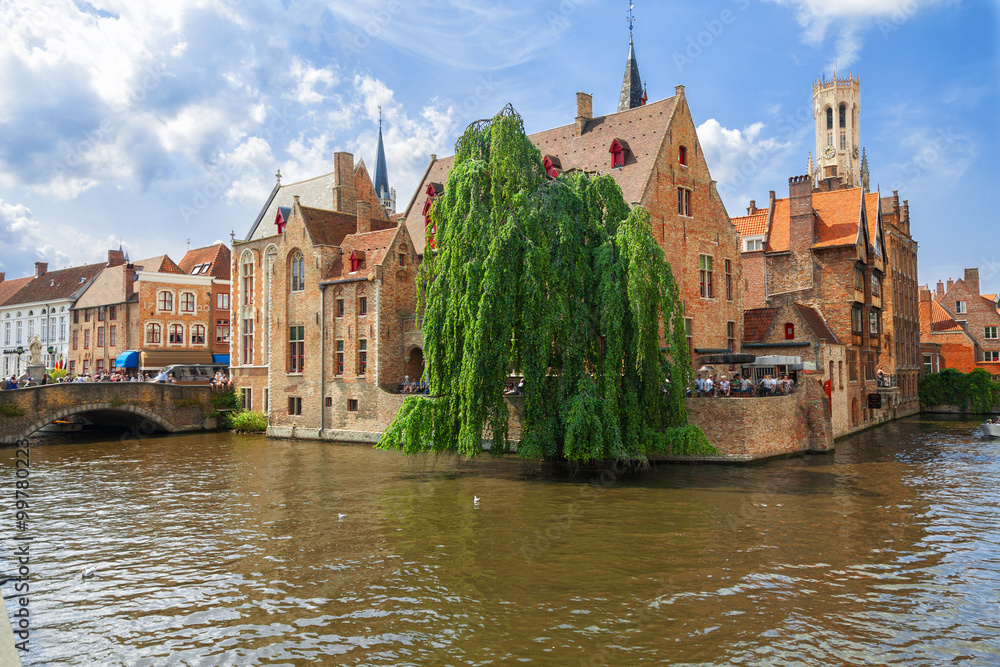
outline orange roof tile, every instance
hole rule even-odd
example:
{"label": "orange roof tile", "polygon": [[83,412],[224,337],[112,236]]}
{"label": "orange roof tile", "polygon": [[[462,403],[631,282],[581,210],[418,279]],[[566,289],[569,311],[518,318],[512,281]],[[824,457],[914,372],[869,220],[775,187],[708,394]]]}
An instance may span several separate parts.
{"label": "orange roof tile", "polygon": [[766,244],[765,249],[771,252],[785,252],[789,250],[790,240],[790,203],[788,198],[783,199],[778,199],[774,201],[774,213]]}
{"label": "orange roof tile", "polygon": [[932,301],[931,309],[932,331],[945,331],[962,330],[962,328],[942,306],[936,301]]}
{"label": "orange roof tile", "polygon": [[[354,277],[358,278],[370,276],[374,268],[382,263],[397,234],[402,230],[398,226],[393,228],[380,230],[364,233],[347,235],[339,244],[342,252],[323,279],[323,282],[338,280]],[[351,274],[350,269],[349,258],[353,251],[364,252],[364,257],[357,272]]]}
{"label": "orange roof tile", "polygon": [[757,308],[744,311],[744,342],[763,342],[766,333],[778,312],[779,308]]}
{"label": "orange roof tile", "polygon": [[866,213],[866,217],[868,224],[868,240],[870,245],[874,245],[880,222],[879,208],[880,202],[879,194],[877,193],[869,193],[864,195]]}
{"label": "orange roof tile", "polygon": [[[340,246],[346,237],[357,232],[357,215],[337,212],[329,210],[300,206],[304,223],[315,245]],[[373,217],[370,222],[372,231],[385,230],[396,230],[396,224],[390,221]]]}
{"label": "orange roof tile", "polygon": [[30,282],[35,276],[26,276],[28,277],[19,278],[0,282],[0,305],[2,305],[9,299],[15,295],[19,290]]}
{"label": "orange roof tile", "polygon": [[138,270],[161,273],[183,274],[185,273],[177,264],[166,255],[161,255],[150,258],[134,262],[134,266]]}
{"label": "orange roof tile", "polygon": [[753,214],[731,218],[732,223],[740,234],[741,238],[751,236],[764,235],[767,230],[767,225],[769,208],[759,209]]}
{"label": "orange roof tile", "polygon": [[[231,257],[229,249],[225,244],[220,243],[211,246],[189,250],[178,264],[182,271],[189,274],[196,267],[200,266],[199,274],[209,274],[221,280],[228,280],[230,276],[230,267]],[[207,269],[203,266],[207,264]]]}
{"label": "orange roof tile", "polygon": [[851,188],[826,192],[814,192],[812,197],[813,207],[816,214],[814,248],[820,248],[853,245],[857,242],[861,216],[862,188]]}

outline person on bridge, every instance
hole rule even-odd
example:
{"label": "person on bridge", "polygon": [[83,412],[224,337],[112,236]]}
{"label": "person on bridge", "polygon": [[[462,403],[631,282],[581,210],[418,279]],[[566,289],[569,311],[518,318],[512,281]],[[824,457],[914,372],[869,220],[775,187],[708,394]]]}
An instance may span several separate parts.
{"label": "person on bridge", "polygon": [[12,374],[6,383],[6,390],[13,390],[18,388],[18,385],[15,374]]}

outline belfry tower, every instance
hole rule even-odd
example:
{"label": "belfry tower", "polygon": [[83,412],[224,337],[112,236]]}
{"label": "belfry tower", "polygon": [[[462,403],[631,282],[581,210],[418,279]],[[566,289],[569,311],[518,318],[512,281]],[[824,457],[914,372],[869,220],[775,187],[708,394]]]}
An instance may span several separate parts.
{"label": "belfry tower", "polygon": [[812,174],[814,181],[834,177],[838,178],[846,185],[857,187],[862,185],[860,158],[859,125],[860,101],[860,80],[851,73],[847,79],[838,78],[835,71],[831,80],[820,78],[813,84],[814,117],[816,131],[815,168]]}

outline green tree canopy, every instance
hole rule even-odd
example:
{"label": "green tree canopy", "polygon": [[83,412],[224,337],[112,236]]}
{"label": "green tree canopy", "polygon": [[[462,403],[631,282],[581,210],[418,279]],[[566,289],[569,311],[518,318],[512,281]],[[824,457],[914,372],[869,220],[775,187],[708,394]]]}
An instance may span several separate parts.
{"label": "green tree canopy", "polygon": [[539,152],[526,137],[521,119],[509,105],[500,115],[469,127],[457,143],[454,161],[442,197],[433,205],[436,253],[426,248],[418,282],[424,325],[426,374],[431,396],[408,398],[378,446],[411,452],[450,451],[473,457],[483,450],[483,436],[492,437],[491,453],[508,452],[508,404],[502,391],[511,372],[524,375],[524,410],[519,455],[581,461],[644,460],[650,452],[697,453],[714,451],[698,428],[688,425],[683,401],[691,370],[677,285],[662,252],[652,236],[648,213],[641,206],[630,210],[612,177],[575,172],[548,179]]}

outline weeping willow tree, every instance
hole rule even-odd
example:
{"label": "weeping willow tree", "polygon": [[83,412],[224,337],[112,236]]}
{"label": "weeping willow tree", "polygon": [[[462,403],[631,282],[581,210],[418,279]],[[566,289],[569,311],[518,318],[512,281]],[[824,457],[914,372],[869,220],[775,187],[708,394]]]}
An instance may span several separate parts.
{"label": "weeping willow tree", "polygon": [[491,454],[511,451],[508,430],[509,405],[502,391],[512,371],[524,377],[524,409],[519,454],[524,457],[562,458],[577,461],[625,460],[644,461],[649,453],[714,453],[699,428],[688,425],[683,401],[691,370],[677,286],[663,253],[651,235],[648,213],[642,208],[629,209],[617,184],[609,175],[568,174],[548,179],[539,152],[525,135],[521,119],[509,105],[497,117],[471,125],[461,137],[443,195],[432,207],[437,253],[426,252],[418,279],[419,305],[424,311],[425,364],[430,397],[408,397],[391,426],[384,433],[378,446],[407,452],[450,451],[473,457],[483,450],[483,438],[492,436]]}

